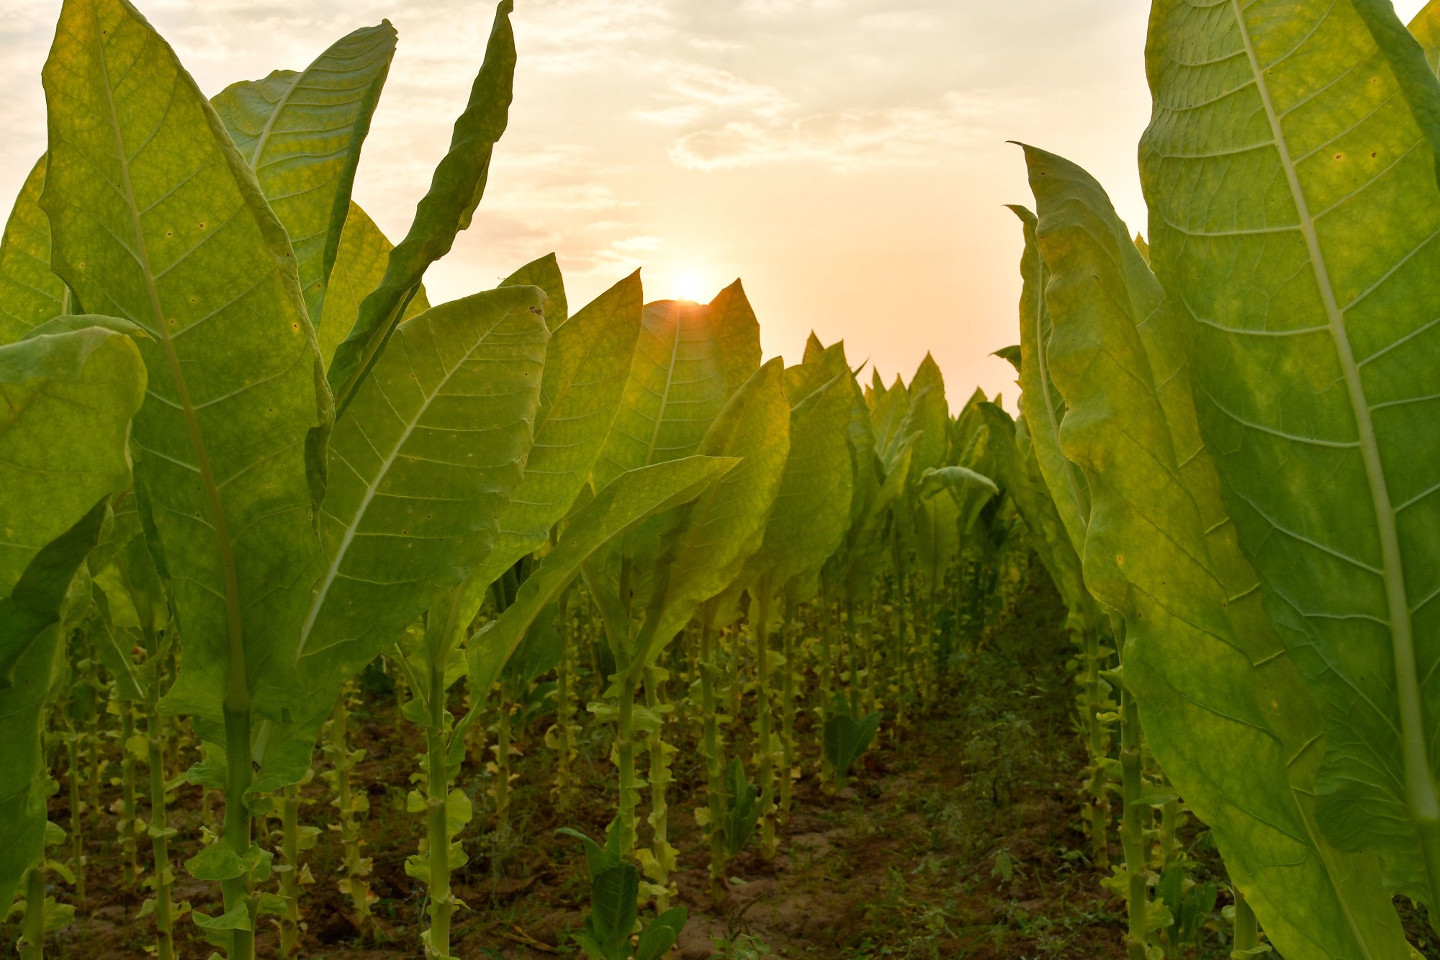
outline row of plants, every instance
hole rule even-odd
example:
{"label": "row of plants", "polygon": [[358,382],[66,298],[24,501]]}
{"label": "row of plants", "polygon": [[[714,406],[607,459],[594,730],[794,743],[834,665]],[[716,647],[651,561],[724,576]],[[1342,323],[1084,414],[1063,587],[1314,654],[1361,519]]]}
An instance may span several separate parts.
{"label": "row of plants", "polygon": [[1017,364],[1024,395],[1013,443],[1030,481],[1010,484],[1086,650],[1113,640],[1118,666],[1099,675],[1119,704],[1087,709],[1087,718],[1118,718],[1125,860],[1115,879],[1128,887],[1128,955],[1134,960],[1170,955],[1167,937],[1199,886],[1146,860],[1139,848],[1157,811],[1161,831],[1180,802],[1211,830],[1236,892],[1233,957],[1276,951],[1290,960],[1419,956],[1403,930],[1397,902],[1440,908],[1434,666],[1440,653],[1440,433],[1435,430],[1440,345],[1440,191],[1437,187],[1440,7],[1430,3],[1406,29],[1386,2],[1196,4],[1162,0],[1153,3],[1145,59],[1155,107],[1139,148],[1150,238],[1133,237],[1099,184],[1075,163],[1033,147],[1023,147],[1036,209],[1016,208],[1026,237]]}
{"label": "row of plants", "polygon": [[[398,723],[413,725],[425,742],[407,808],[425,819],[425,840],[405,869],[426,892],[425,954],[448,959],[477,774],[487,775],[500,831],[507,830],[515,716],[540,697],[555,709],[556,793],[573,801],[574,719],[582,704],[612,731],[616,815],[604,839],[584,841],[594,902],[577,941],[590,957],[659,957],[684,927],[667,827],[671,757],[683,742],[705,756],[712,895],[725,896],[728,863],[753,835],[770,858],[806,768],[838,790],[880,726],[938,706],[941,676],[960,637],[976,637],[1016,583],[1015,514],[986,472],[984,395],[951,418],[938,368],[928,357],[910,383],[858,385],[841,346],[810,340],[802,363],[761,362],[757,321],[737,281],[708,304],[645,302],[637,273],[571,315],[553,255],[524,266],[494,290],[431,306],[421,280],[475,214],[507,116],[516,63],[508,0],[501,5],[469,100],[407,235],[394,247],[349,196],[361,149],[395,46],[388,22],[343,37],[307,68],[234,85],[207,101],[164,41],[126,0],[66,0],[45,71],[50,148],[26,181],[0,244],[0,374],[11,413],[3,439],[7,486],[0,726],[0,904],[22,887],[21,953],[36,959],[73,912],[49,894],[58,876],[85,902],[86,838],[101,829],[101,780],[118,767],[115,821],[128,886],[144,885],[159,958],[176,956],[176,922],[186,913],[226,958],[255,957],[257,933],[275,923],[282,957],[300,952],[306,850],[321,840],[301,812],[302,788],[320,770],[333,794],[346,893],[362,923],[368,908],[365,796],[347,726],[355,680],[382,660],[400,698]],[[178,902],[168,803],[195,788],[204,791],[203,844],[182,869],[223,892],[215,914]],[[63,767],[70,822],[47,820]]]}

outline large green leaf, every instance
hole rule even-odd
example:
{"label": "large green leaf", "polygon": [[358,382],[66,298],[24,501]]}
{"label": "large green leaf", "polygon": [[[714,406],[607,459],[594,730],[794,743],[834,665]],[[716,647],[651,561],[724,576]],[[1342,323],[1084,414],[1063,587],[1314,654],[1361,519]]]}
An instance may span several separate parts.
{"label": "large green leaf", "polygon": [[261,768],[251,791],[272,790],[297,781],[309,767],[316,739],[342,687],[483,559],[496,538],[498,517],[518,480],[530,441],[547,335],[540,313],[544,294],[533,286],[493,290],[436,307],[401,325],[349,408],[339,418],[330,442],[330,487],[321,517],[326,564],[315,586],[300,633],[300,674],[308,699],[286,716],[261,725],[256,752]]}
{"label": "large green leaf", "polygon": [[49,770],[42,739],[46,707],[64,646],[60,624],[55,624],[32,643],[14,667],[14,686],[0,690],[0,735],[6,748],[0,751],[0,901],[10,905],[22,878],[38,863],[47,816]]}
{"label": "large green leaf", "polygon": [[536,617],[575,579],[582,565],[595,551],[651,516],[691,500],[737,464],[734,458],[693,456],[627,471],[606,486],[571,518],[559,540],[520,587],[513,604],[466,643],[471,689],[488,690]]}
{"label": "large green leaf", "polygon": [[280,712],[299,695],[291,686],[296,639],[320,555],[314,520],[320,470],[307,454],[323,436],[329,401],[285,234],[213,110],[167,45],[125,0],[67,0],[44,72],[51,149],[41,205],[53,225],[52,267],[89,309],[131,320],[149,335],[139,343],[148,371],[148,397],[134,420],[137,479],[147,492],[153,533],[185,640],[184,667],[170,695],[170,708],[218,719],[227,692],[237,708],[253,695],[255,710]]}
{"label": "large green leaf", "polygon": [[1411,32],[1422,46],[1428,63],[1432,71],[1440,70],[1440,0],[1430,0],[1427,4],[1418,12],[1408,25]]}
{"label": "large green leaf", "polygon": [[1286,646],[1324,703],[1327,749],[1317,784],[1321,826],[1338,846],[1380,854],[1390,887],[1440,909],[1440,793],[1436,784],[1440,646],[1440,399],[1435,373],[1440,355],[1440,192],[1436,183],[1436,144],[1440,142],[1440,84],[1388,3],[1354,2],[1231,5],[1203,13],[1182,2],[1159,3],[1152,19],[1146,63],[1156,105],[1141,148],[1143,182],[1151,210],[1151,251],[1159,275],[1188,313],[1200,422],[1225,484],[1226,502],[1263,584],[1266,608]]}
{"label": "large green leaf", "polygon": [[555,329],[548,346],[534,429],[534,443],[524,466],[524,474],[504,507],[494,544],[482,562],[472,571],[456,619],[457,628],[465,629],[478,612],[489,586],[517,561],[544,545],[554,525],[564,518],[587,483],[617,411],[638,336],[643,303],[638,272],[620,282]]}
{"label": "large green leaf", "polygon": [[67,590],[100,536],[109,497],[128,486],[130,474],[127,444],[130,420],[144,398],[145,370],[138,351],[128,338],[96,327],[81,331],[43,336],[0,347],[0,397],[7,412],[0,423],[0,524],[5,547],[0,552],[0,745],[0,897],[8,905],[21,878],[36,863],[45,822],[48,772],[42,744],[44,711],[65,635],[60,623]]}
{"label": "large green leaf", "polygon": [[1031,534],[1031,542],[1066,604],[1077,625],[1093,627],[1100,619],[1094,603],[1084,585],[1080,561],[1038,466],[1025,417],[1014,422],[999,405],[987,403],[980,408],[987,425],[987,446],[991,451],[996,468],[996,478],[1013,501]]}
{"label": "large green leaf", "polygon": [[68,292],[61,280],[50,271],[50,226],[38,204],[45,178],[46,159],[42,157],[26,177],[0,240],[0,343],[8,343],[19,339],[41,323],[70,309]]}
{"label": "large green leaf", "polygon": [[1044,294],[1053,327],[1042,351],[1067,408],[1058,435],[1064,453],[1085,473],[1091,508],[1081,551],[1085,580],[1094,595],[1126,619],[1122,678],[1139,706],[1147,741],[1169,777],[1198,817],[1211,826],[1234,883],[1244,892],[1278,951],[1291,958],[1405,957],[1409,954],[1373,858],[1345,854],[1326,841],[1314,823],[1314,776],[1323,742],[1314,700],[1260,610],[1253,572],[1240,552],[1218,496],[1218,482],[1208,454],[1196,441],[1193,407],[1185,406],[1188,376],[1168,312],[1157,303],[1154,277],[1145,278],[1143,261],[1100,186],[1076,166],[1053,155],[1026,149],[1040,217],[1034,235],[1050,275]]}
{"label": "large green leaf", "polygon": [[614,426],[595,470],[596,483],[602,486],[626,470],[696,453],[707,429],[730,397],[760,365],[759,325],[738,280],[705,305],[665,300],[647,305],[633,363]]}
{"label": "large green leaf", "polygon": [[[364,210],[351,201],[333,267],[330,273],[321,318],[316,324],[316,333],[322,361],[328,369],[338,344],[350,332],[359,316],[360,308],[367,295],[378,287],[384,276],[392,244]],[[402,315],[402,322],[431,309],[423,284],[419,285]]]}
{"label": "large green leaf", "polygon": [[340,411],[349,405],[366,373],[376,362],[418,288],[427,266],[450,251],[457,234],[468,227],[483,193],[494,147],[507,126],[516,60],[513,32],[509,21],[513,0],[500,0],[481,67],[472,86],[466,108],[455,123],[449,150],[436,167],[429,190],[418,206],[407,236],[391,251],[382,283],[365,298],[353,329],[337,347],[328,375]]}
{"label": "large green leaf", "polygon": [[547,327],[553,332],[569,318],[567,297],[564,289],[563,280],[556,256],[553,252],[525,265],[505,279],[501,285],[530,285],[540,287],[547,295],[544,311]]}
{"label": "large green leaf", "polygon": [[544,294],[537,287],[515,286],[485,292],[437,307],[401,325],[348,409],[338,419],[330,444],[330,478],[321,526],[327,564],[316,584],[300,635],[301,652],[311,656],[342,643],[357,649],[340,655],[363,666],[492,548],[508,497],[521,478],[538,405],[548,332],[540,315]]}
{"label": "large green leaf", "polygon": [[645,618],[631,649],[623,651],[629,669],[637,671],[683,627],[702,603],[722,593],[741,573],[747,560],[764,542],[767,518],[779,490],[790,445],[790,408],[783,391],[783,361],[777,357],[759,368],[730,400],[702,439],[699,452],[705,456],[741,458],[741,463],[676,514],[661,542],[661,551],[655,563],[655,582],[645,609]]}
{"label": "large green leaf", "polygon": [[395,49],[395,31],[387,20],[376,26],[356,30],[333,44],[303,71],[277,70],[262,80],[233,83],[211,101],[290,238],[309,317],[318,329],[321,320],[328,279],[337,255],[350,204],[350,194],[362,146]]}
{"label": "large green leaf", "polygon": [[904,423],[909,410],[909,392],[898,374],[893,384],[888,388],[877,390],[872,394],[873,400],[870,413],[876,451],[888,473],[898,459],[901,451],[908,442],[913,443],[913,439],[904,429]]}
{"label": "large green leaf", "polygon": [[744,585],[753,585],[763,574],[769,574],[773,590],[780,591],[794,580],[799,580],[798,600],[813,591],[812,582],[831,555],[840,547],[848,531],[854,479],[850,461],[849,433],[853,383],[841,355],[839,372],[833,363],[823,365],[833,375],[829,382],[802,399],[790,410],[790,444],[780,484],[766,523],[762,545],[746,564]]}
{"label": "large green leaf", "polygon": [[908,407],[900,428],[901,435],[915,435],[914,460],[912,464],[912,474],[917,477],[927,470],[944,466],[947,462],[949,410],[941,370],[927,351],[908,388]]}
{"label": "large green leaf", "polygon": [[1020,218],[1024,230],[1025,246],[1020,265],[1023,284],[1019,308],[1021,340],[1021,409],[1029,428],[1038,466],[1053,495],[1053,501],[1075,550],[1080,551],[1089,512],[1089,502],[1083,474],[1064,456],[1059,443],[1059,427],[1065,413],[1064,402],[1053,384],[1045,348],[1050,336],[1051,322],[1044,293],[1049,280],[1047,269],[1035,241],[1036,215],[1024,207],[1011,205],[1010,209]]}
{"label": "large green leaf", "polygon": [[[130,474],[127,441],[130,421],[144,398],[145,372],[140,355],[131,339],[95,326],[74,332],[38,336],[0,347],[0,398],[5,402],[0,424],[0,528],[0,597],[8,596],[39,551],[70,528],[100,500],[128,486]],[[0,663],[7,659],[0,647]]]}

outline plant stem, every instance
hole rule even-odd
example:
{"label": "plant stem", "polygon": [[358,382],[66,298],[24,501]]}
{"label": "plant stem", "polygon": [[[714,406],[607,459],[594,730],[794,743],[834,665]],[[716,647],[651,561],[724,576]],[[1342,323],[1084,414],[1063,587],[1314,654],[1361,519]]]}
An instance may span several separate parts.
{"label": "plant stem", "polygon": [[[246,860],[252,841],[252,818],[244,797],[253,779],[249,703],[243,672],[237,677],[232,673],[229,692],[224,708],[227,757],[227,774],[223,828],[223,840],[237,857]],[[250,914],[250,929],[234,930],[230,960],[254,960],[254,910],[248,903],[248,874],[222,881],[225,913],[244,905]]]}
{"label": "plant stem", "polygon": [[556,733],[559,746],[556,771],[556,802],[559,809],[566,812],[573,802],[572,757],[573,750],[572,723],[575,710],[573,684],[573,661],[576,637],[571,629],[569,606],[569,590],[562,594],[559,601],[558,618],[562,652],[557,668],[557,683],[556,702],[557,708]]}
{"label": "plant stem", "polygon": [[30,869],[27,876],[26,901],[23,929],[23,946],[20,951],[21,960],[43,960],[44,950],[45,907],[44,853],[42,848],[39,863]]}
{"label": "plant stem", "polygon": [[80,732],[72,721],[67,744],[68,770],[68,786],[70,810],[70,837],[72,848],[72,859],[77,903],[83,909],[86,905],[85,864],[79,778]]}
{"label": "plant stem", "polygon": [[727,892],[726,871],[728,860],[724,834],[724,744],[719,731],[719,711],[715,688],[716,680],[722,675],[714,659],[713,628],[714,608],[708,603],[701,620],[700,650],[700,672],[704,735],[701,752],[706,759],[707,791],[709,822],[711,898],[718,907],[722,903]]}
{"label": "plant stem", "polygon": [[121,847],[124,861],[123,885],[128,889],[134,889],[140,874],[136,839],[135,758],[129,745],[134,732],[134,709],[131,700],[121,700],[118,705],[121,718],[122,784]]}
{"label": "plant stem", "polygon": [[757,785],[760,792],[762,808],[760,823],[762,853],[767,860],[774,858],[777,849],[774,808],[769,798],[773,797],[775,778],[773,757],[771,704],[769,694],[770,671],[769,654],[769,619],[771,604],[771,586],[769,573],[761,577],[757,598],[757,614],[753,623],[757,661],[756,705],[757,757],[758,762]]}
{"label": "plant stem", "polygon": [[1130,960],[1146,960],[1147,925],[1146,878],[1147,859],[1145,855],[1144,827],[1143,818],[1146,808],[1139,801],[1143,791],[1143,776],[1138,708],[1132,695],[1121,686],[1122,741],[1120,754],[1123,782],[1122,840],[1125,856],[1125,868],[1128,878],[1127,912],[1128,924],[1126,943]]}
{"label": "plant stem", "polygon": [[1083,696],[1085,707],[1085,721],[1088,731],[1089,764],[1088,801],[1092,856],[1095,865],[1104,871],[1109,869],[1108,834],[1110,813],[1105,763],[1109,756],[1110,744],[1109,730],[1100,715],[1103,707],[1100,697],[1100,647],[1097,629],[1092,626],[1082,629]]}
{"label": "plant stem", "polygon": [[439,958],[450,958],[450,924],[453,908],[450,886],[449,839],[447,824],[447,791],[449,778],[445,737],[445,664],[448,645],[442,640],[439,655],[429,656],[429,722],[427,726],[427,797],[429,877],[429,915],[431,922],[428,942],[432,956]]}
{"label": "plant stem", "polygon": [[510,774],[511,728],[510,701],[506,683],[502,682],[497,685],[498,712],[497,731],[497,742],[495,746],[495,757],[496,771],[493,792],[496,808],[496,826],[502,835],[508,834],[510,824]]}
{"label": "plant stem", "polygon": [[848,584],[846,599],[847,650],[849,681],[849,696],[851,717],[858,720],[860,716],[860,701],[861,689],[858,677],[859,642],[855,608],[855,600],[853,584]]}
{"label": "plant stem", "polygon": [[657,911],[662,913],[669,909],[669,876],[673,855],[668,840],[668,805],[666,793],[671,779],[668,762],[665,753],[663,714],[660,709],[663,703],[663,668],[652,665],[646,667],[644,684],[647,706],[662,717],[661,727],[647,737],[649,758],[648,775],[650,786],[651,808],[649,820],[652,830],[651,850],[655,861],[656,875],[651,878],[658,885],[666,889],[656,896]]}
{"label": "plant stem", "polygon": [[164,728],[155,705],[152,701],[146,706],[147,760],[149,779],[150,828],[153,856],[157,960],[174,960],[172,907],[171,900],[172,880],[167,831],[168,818],[166,804],[163,749]]}
{"label": "plant stem", "polygon": [[638,788],[635,781],[635,743],[633,737],[634,682],[628,671],[620,670],[616,678],[618,686],[617,737],[616,741],[619,790],[619,798],[616,827],[622,857],[627,857],[633,852],[636,841],[635,811],[638,803]]}
{"label": "plant stem", "polygon": [[781,630],[783,656],[785,661],[782,676],[781,703],[781,742],[782,760],[779,781],[779,800],[777,814],[780,823],[789,822],[793,796],[793,782],[791,774],[795,761],[794,739],[795,689],[794,681],[796,667],[794,645],[794,633],[796,612],[792,589],[786,591],[785,620]]}
{"label": "plant stem", "polygon": [[1232,957],[1238,960],[1249,960],[1250,952],[1259,946],[1258,926],[1256,918],[1248,903],[1239,890],[1234,890],[1235,905],[1233,923]]}
{"label": "plant stem", "polygon": [[287,870],[281,874],[281,895],[288,899],[280,922],[280,960],[294,960],[299,954],[300,913],[298,902],[301,888],[300,877],[298,815],[300,802],[298,785],[291,785],[283,790],[282,811],[282,850]]}

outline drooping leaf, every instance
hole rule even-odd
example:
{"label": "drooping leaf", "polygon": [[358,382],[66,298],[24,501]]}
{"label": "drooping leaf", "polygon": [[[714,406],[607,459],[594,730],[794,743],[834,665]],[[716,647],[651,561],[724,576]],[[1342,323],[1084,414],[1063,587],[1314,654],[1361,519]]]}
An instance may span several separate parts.
{"label": "drooping leaf", "polygon": [[169,708],[218,720],[233,666],[242,665],[255,710],[274,713],[286,707],[298,628],[320,553],[313,520],[321,466],[311,458],[325,432],[328,402],[287,239],[213,110],[167,45],[125,0],[71,0],[64,5],[45,73],[51,151],[41,202],[53,229],[52,267],[89,309],[134,321],[150,336],[138,343],[148,371],[148,395],[134,422],[137,480],[146,491],[155,549],[162,557],[185,644],[184,666],[171,693]]}
{"label": "drooping leaf", "polygon": [[518,560],[544,545],[553,526],[565,517],[586,484],[615,418],[635,347],[643,304],[638,272],[620,282],[555,329],[547,351],[534,428],[534,439],[521,479],[504,507],[494,544],[468,578],[455,620],[457,629],[464,630],[475,617],[490,585]]}
{"label": "drooping leaf", "polygon": [[1053,327],[1041,351],[1066,408],[1058,436],[1063,453],[1084,471],[1091,503],[1081,549],[1086,585],[1126,620],[1123,682],[1136,698],[1147,740],[1170,778],[1196,815],[1211,827],[1233,880],[1243,890],[1277,949],[1289,958],[1402,957],[1408,953],[1372,858],[1347,855],[1328,843],[1315,826],[1312,793],[1322,744],[1314,700],[1265,621],[1250,568],[1223,518],[1213,466],[1194,434],[1194,410],[1184,406],[1188,373],[1175,349],[1169,312],[1154,300],[1157,287],[1101,188],[1079,168],[1053,155],[1026,148],[1040,216],[1034,235],[1050,276],[1044,293]]}
{"label": "drooping leaf", "polygon": [[[145,374],[140,355],[130,339],[95,326],[74,332],[40,336],[0,347],[0,397],[5,403],[0,430],[0,533],[0,597],[9,597],[40,552],[63,534],[98,503],[128,485],[130,472],[126,445],[129,423],[144,398]],[[12,650],[5,634],[0,633],[0,674]],[[68,573],[59,587],[61,593],[69,579]]]}
{"label": "drooping leaf", "polygon": [[[109,498],[129,484],[127,442],[130,420],[144,397],[145,371],[139,353],[128,338],[97,328],[0,345],[0,395],[7,411],[0,425],[0,527],[6,547],[0,553],[0,742],[6,746],[0,753],[0,902],[9,903],[21,878],[38,860],[45,821],[48,771],[41,737],[45,708],[66,634],[61,624],[67,605],[88,601],[88,579],[76,576],[100,536]],[[75,598],[72,584],[84,580],[85,597]]]}
{"label": "drooping leaf", "polygon": [[626,470],[696,453],[708,427],[728,400],[759,366],[761,354],[757,321],[738,280],[706,305],[663,300],[646,306],[634,360],[612,431],[595,470],[596,484],[602,486]]}
{"label": "drooping leaf", "polygon": [[1054,493],[1053,501],[1076,551],[1080,552],[1089,513],[1088,493],[1082,473],[1060,450],[1059,427],[1065,413],[1064,401],[1054,386],[1046,350],[1051,328],[1045,291],[1049,282],[1048,270],[1035,241],[1036,216],[1024,207],[1012,204],[1011,209],[1022,222],[1025,244],[1020,266],[1023,285],[1019,308],[1021,341],[1020,383],[1022,390],[1021,408],[1028,424],[1038,465],[1047,484]]}
{"label": "drooping leaf", "polygon": [[645,619],[631,649],[624,651],[627,668],[637,671],[685,625],[701,604],[724,591],[740,575],[748,559],[763,543],[768,516],[779,489],[790,446],[790,409],[783,390],[783,361],[777,358],[760,367],[731,399],[707,431],[698,449],[704,456],[741,458],[740,464],[708,488],[691,504],[678,511],[661,541],[661,550],[654,563],[655,581],[645,608]]}
{"label": "drooping leaf", "polygon": [[26,177],[0,240],[0,343],[9,343],[19,339],[39,324],[70,309],[68,290],[50,268],[50,226],[38,204],[45,178],[46,159],[42,156]]}
{"label": "drooping leaf", "polygon": [[470,639],[467,645],[471,688],[487,691],[537,615],[541,613],[577,575],[581,566],[597,549],[656,514],[693,499],[737,464],[734,458],[691,456],[625,472],[605,487],[571,518],[555,547],[549,551],[520,589],[513,604]]}
{"label": "drooping leaf", "polygon": [[337,255],[350,204],[350,194],[362,146],[395,49],[395,31],[387,20],[377,26],[358,29],[334,43],[303,71],[277,70],[262,80],[233,83],[213,99],[213,105],[244,159],[256,173],[261,188],[291,240],[308,315],[318,330],[322,316],[327,283]]}
{"label": "drooping leaf", "polygon": [[1015,504],[1032,536],[1031,541],[1077,624],[1083,628],[1093,628],[1099,621],[1100,614],[1084,583],[1080,560],[1061,520],[1036,459],[1027,421],[1023,417],[1013,422],[1002,408],[988,403],[981,408],[988,428],[987,445],[991,448],[996,466],[996,476]]}
{"label": "drooping leaf", "polygon": [[10,904],[20,883],[39,858],[46,821],[48,767],[42,740],[46,707],[64,646],[58,623],[32,642],[13,668],[14,686],[0,690],[0,736],[7,747],[0,754],[0,898]]}
{"label": "drooping leaf", "polygon": [[[1140,153],[1151,218],[1152,255],[1160,278],[1187,312],[1200,423],[1224,483],[1225,501],[1260,577],[1269,618],[1324,705],[1326,753],[1316,784],[1322,828],[1339,847],[1380,855],[1390,888],[1440,909],[1440,790],[1433,744],[1440,717],[1440,537],[1440,395],[1434,374],[1440,357],[1440,209],[1436,153],[1440,140],[1440,83],[1389,4],[1358,0],[1340,6],[1299,2],[1274,19],[1257,8],[1227,9],[1221,17],[1203,18],[1179,4],[1162,4],[1153,16],[1146,67],[1157,104]],[[1199,92],[1222,83],[1238,91],[1223,104],[1210,104]],[[1198,45],[1230,58],[1215,64],[1179,53]]]}
{"label": "drooping leaf", "polygon": [[761,546],[747,562],[739,584],[752,587],[767,573],[773,590],[780,591],[795,578],[807,582],[797,599],[805,599],[812,582],[831,555],[839,548],[849,528],[853,478],[850,460],[849,431],[853,384],[846,369],[791,408],[788,451],[779,488],[768,516]]}
{"label": "drooping leaf", "polygon": [[337,347],[327,375],[340,411],[349,405],[365,375],[381,355],[431,263],[448,253],[458,233],[467,228],[483,194],[493,149],[507,125],[516,61],[514,39],[509,17],[513,9],[513,0],[500,0],[482,64],[472,86],[466,108],[455,123],[449,150],[436,168],[428,193],[418,204],[414,220],[405,238],[390,253],[382,282],[364,300],[354,327]]}
{"label": "drooping leaf", "polygon": [[436,307],[402,325],[336,426],[330,442],[330,484],[322,515],[326,567],[315,587],[300,635],[300,650],[310,657],[338,644],[355,644],[369,653],[356,655],[364,665],[492,548],[508,495],[519,481],[538,405],[547,332],[540,314],[543,293],[529,286],[499,288]]}
{"label": "drooping leaf", "polygon": [[521,267],[502,282],[501,286],[527,285],[540,287],[547,295],[544,311],[547,327],[552,333],[569,319],[568,302],[564,288],[563,279],[555,253],[550,253]]}
{"label": "drooping leaf", "polygon": [[[300,631],[298,671],[307,692],[306,703],[263,727],[259,777],[252,790],[272,790],[298,780],[308,768],[314,744],[341,688],[482,559],[496,538],[498,517],[519,478],[538,401],[541,366],[548,335],[540,314],[543,293],[535,287],[510,287],[443,304],[403,324],[348,410],[340,417],[330,442],[331,482],[322,520],[326,564],[318,578]],[[455,678],[463,672],[463,661],[456,660]]]}
{"label": "drooping leaf", "polygon": [[1432,71],[1440,71],[1440,0],[1430,0],[1412,19],[1407,27],[1421,45],[1428,63]]}
{"label": "drooping leaf", "polygon": [[928,470],[944,466],[947,461],[948,443],[946,429],[950,417],[942,375],[932,356],[927,352],[908,388],[908,406],[900,427],[901,434],[915,436],[912,469],[913,475],[917,477]]}
{"label": "drooping leaf", "polygon": [[[352,201],[350,205],[326,291],[322,314],[316,331],[322,362],[329,368],[337,346],[355,325],[364,298],[380,285],[393,246],[364,210]],[[422,283],[404,310],[402,322],[427,311],[430,305]]]}

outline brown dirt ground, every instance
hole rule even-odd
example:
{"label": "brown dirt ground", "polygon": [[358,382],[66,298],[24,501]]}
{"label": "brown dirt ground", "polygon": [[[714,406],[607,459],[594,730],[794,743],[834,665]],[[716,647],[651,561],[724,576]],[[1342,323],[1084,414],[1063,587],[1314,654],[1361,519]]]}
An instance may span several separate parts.
{"label": "brown dirt ground", "polygon": [[[703,772],[692,748],[678,753],[671,802],[671,841],[683,852],[676,882],[691,919],[672,957],[701,960],[713,957],[854,958],[1120,958],[1123,920],[1085,855],[1076,774],[1085,758],[1072,724],[1072,690],[1061,606],[1043,575],[1035,579],[990,642],[956,666],[943,707],[899,730],[884,728],[850,785],[836,797],[823,794],[810,770],[796,783],[795,814],[781,829],[780,854],[770,863],[750,849],[731,866],[735,883],[719,909],[708,902],[706,853],[691,811],[704,801]],[[459,780],[476,798],[476,819],[467,832],[470,863],[456,875],[456,893],[471,909],[458,912],[452,942],[457,957],[517,960],[580,956],[564,932],[580,926],[587,899],[581,844],[554,831],[568,825],[600,837],[613,809],[604,733],[587,726],[581,751],[585,791],[575,813],[561,814],[547,796],[550,756],[540,741],[544,720],[522,735],[513,832],[481,831],[492,819],[483,780],[467,768]],[[375,695],[355,717],[356,741],[368,751],[356,779],[368,789],[372,809],[364,828],[374,860],[376,939],[360,937],[347,901],[334,887],[340,868],[338,844],[325,841],[306,855],[316,883],[305,889],[303,956],[317,960],[418,957],[424,887],[404,874],[403,863],[422,835],[421,818],[403,814],[403,801],[422,741],[412,726],[397,738],[393,702]],[[124,960],[146,956],[151,921],[135,919],[143,896],[123,886],[113,816],[106,814],[87,836],[90,900],[73,925],[53,936],[51,955],[88,960]],[[177,897],[215,914],[219,890],[186,877],[178,861],[196,852],[201,814],[198,787],[184,787],[175,802]],[[302,821],[323,826],[331,812],[323,783],[310,784]],[[180,957],[204,958],[210,951],[187,918],[176,929]],[[52,820],[69,823],[65,789],[52,801]],[[277,937],[271,929],[260,937],[259,956],[275,957]],[[73,892],[56,887],[62,902]]]}

